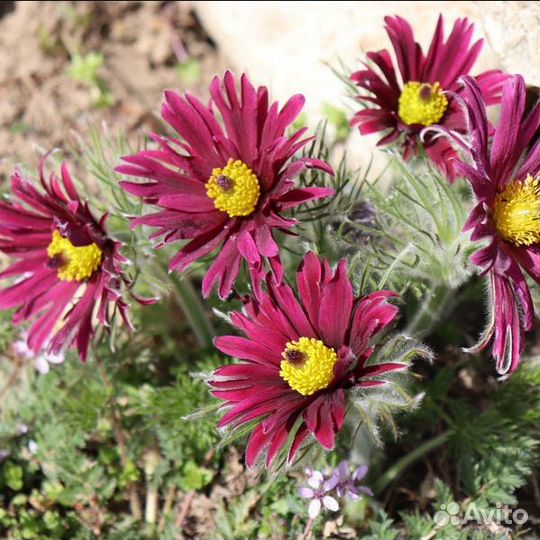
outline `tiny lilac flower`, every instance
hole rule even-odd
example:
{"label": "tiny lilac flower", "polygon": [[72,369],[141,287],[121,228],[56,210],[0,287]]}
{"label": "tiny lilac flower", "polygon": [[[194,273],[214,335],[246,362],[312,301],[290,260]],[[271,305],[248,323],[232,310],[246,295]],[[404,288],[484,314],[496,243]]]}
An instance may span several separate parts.
{"label": "tiny lilac flower", "polygon": [[13,350],[20,358],[29,360],[33,358],[34,354],[28,345],[26,339],[26,333],[22,333],[19,340],[15,341],[12,345]]}
{"label": "tiny lilac flower", "polygon": [[8,457],[10,456],[10,451],[6,450],[0,450],[0,463]]}
{"label": "tiny lilac flower", "polygon": [[37,452],[39,448],[38,444],[33,440],[30,440],[28,444],[28,450],[29,450],[31,454],[35,455]]}
{"label": "tiny lilac flower", "polygon": [[349,468],[349,464],[347,460],[343,460],[333,472],[332,476],[325,482],[326,491],[335,490],[339,498],[346,496],[354,500],[358,499],[361,493],[373,496],[372,491],[367,487],[357,485],[364,478],[368,471],[368,467],[364,465],[357,468],[354,472],[350,473]]}
{"label": "tiny lilac flower", "polygon": [[60,353],[58,354],[54,354],[44,353],[35,358],[34,362],[36,370],[41,374],[47,374],[50,370],[50,364],[58,365],[63,363],[65,359],[64,354]]}
{"label": "tiny lilac flower", "polygon": [[308,509],[308,514],[310,519],[315,519],[319,514],[323,505],[329,510],[334,511],[339,510],[339,504],[335,498],[326,494],[330,490],[326,488],[326,483],[323,474],[319,471],[314,471],[311,469],[306,469],[306,473],[308,476],[308,483],[310,487],[304,487],[300,488],[299,493],[300,497],[307,499],[311,499]]}
{"label": "tiny lilac flower", "polygon": [[[35,368],[40,374],[47,374],[50,370],[50,364],[58,365],[63,363],[65,359],[65,355],[61,352],[57,354],[43,352],[37,355],[34,353],[28,345],[26,333],[23,333],[18,341],[14,342],[12,346],[15,353],[21,358],[27,360],[33,360]],[[46,342],[42,351],[46,351],[48,345]]]}

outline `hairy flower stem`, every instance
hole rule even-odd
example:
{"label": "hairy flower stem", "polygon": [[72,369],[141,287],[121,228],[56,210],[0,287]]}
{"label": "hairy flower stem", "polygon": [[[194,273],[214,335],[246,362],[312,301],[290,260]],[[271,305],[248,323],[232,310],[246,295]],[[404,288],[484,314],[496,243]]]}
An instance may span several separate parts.
{"label": "hairy flower stem", "polygon": [[147,484],[145,518],[145,522],[152,524],[156,523],[157,517],[159,498],[159,494],[157,484],[154,477],[160,461],[160,454],[157,445],[149,449],[144,456],[144,467]]}
{"label": "hairy flower stem", "polygon": [[179,278],[177,274],[173,272],[169,274],[169,278],[172,282],[174,286],[174,297],[185,316],[191,329],[193,332],[201,348],[211,348],[215,332],[209,318],[199,297],[189,279],[185,278]]}
{"label": "hairy flower stem", "polygon": [[312,529],[314,522],[314,518],[309,518],[306,524],[306,526],[302,534],[301,539],[302,540],[308,540],[311,536]]}
{"label": "hairy flower stem", "polygon": [[156,487],[152,487],[147,490],[145,512],[145,521],[150,524],[154,524],[156,522],[159,494]]}
{"label": "hairy flower stem", "polygon": [[437,448],[446,442],[450,436],[452,432],[449,430],[429,440],[417,447],[411,452],[403,457],[387,470],[379,479],[376,483],[373,488],[375,495],[379,495],[386,487],[403,473],[403,471],[416,461],[436,448]]}
{"label": "hairy flower stem", "polygon": [[445,312],[449,312],[448,305],[454,298],[456,291],[444,285],[440,285],[434,289],[432,294],[426,297],[407,326],[404,332],[407,335],[413,335],[420,337],[428,335],[441,320]]}
{"label": "hairy flower stem", "polygon": [[[94,356],[100,377],[109,394],[110,418],[113,428],[114,436],[118,446],[121,464],[125,469],[129,464],[129,456],[127,448],[125,436],[121,426],[120,417],[114,398],[113,386],[107,375],[100,356],[94,350]],[[129,495],[131,513],[136,520],[142,520],[142,508],[141,504],[135,483],[131,483],[127,486]]]}

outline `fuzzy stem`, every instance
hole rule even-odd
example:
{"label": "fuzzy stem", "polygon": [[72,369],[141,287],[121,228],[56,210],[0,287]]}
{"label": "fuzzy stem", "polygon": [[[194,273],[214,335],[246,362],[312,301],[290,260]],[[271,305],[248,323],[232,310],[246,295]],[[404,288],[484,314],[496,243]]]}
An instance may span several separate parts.
{"label": "fuzzy stem", "polygon": [[452,432],[449,430],[429,440],[417,447],[411,452],[404,456],[386,471],[379,479],[374,486],[373,490],[376,495],[380,494],[388,485],[403,473],[403,471],[416,461],[425,455],[446,442],[450,436]]}
{"label": "fuzzy stem", "polygon": [[201,348],[211,348],[215,332],[202,303],[188,278],[180,278],[173,272],[168,275],[174,286],[175,299],[182,310]]}
{"label": "fuzzy stem", "polygon": [[[114,436],[118,446],[120,456],[120,460],[123,467],[127,467],[129,463],[129,456],[127,448],[125,436],[121,426],[120,418],[113,395],[113,386],[106,373],[100,357],[95,351],[94,356],[100,377],[110,396],[109,403],[111,411],[110,418],[112,423]],[[136,520],[142,520],[142,511],[141,502],[138,495],[136,485],[132,482],[128,487],[131,513]]]}
{"label": "fuzzy stem", "polygon": [[311,536],[312,529],[315,519],[313,518],[309,518],[306,524],[306,526],[302,534],[301,539],[302,540],[308,540]]}
{"label": "fuzzy stem", "polygon": [[412,319],[407,326],[404,333],[408,335],[415,335],[419,337],[428,335],[431,331],[440,321],[443,317],[443,312],[447,309],[449,302],[455,294],[455,290],[449,288],[445,285],[440,285],[434,289],[432,294],[426,297]]}
{"label": "fuzzy stem", "polygon": [[158,489],[154,477],[155,473],[160,461],[160,456],[158,448],[152,448],[144,455],[144,467],[146,476],[147,486],[145,516],[145,522],[152,524],[156,523],[158,510],[159,496]]}
{"label": "fuzzy stem", "polygon": [[145,521],[150,524],[154,524],[156,521],[157,512],[159,495],[156,487],[148,487],[146,499],[145,516]]}

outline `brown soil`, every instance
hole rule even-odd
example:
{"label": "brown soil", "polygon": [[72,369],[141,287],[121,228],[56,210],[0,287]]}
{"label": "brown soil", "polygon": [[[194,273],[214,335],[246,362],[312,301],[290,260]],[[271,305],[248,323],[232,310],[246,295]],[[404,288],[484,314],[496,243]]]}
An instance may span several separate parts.
{"label": "brown soil", "polygon": [[[7,180],[17,162],[34,170],[41,154],[53,148],[69,149],[74,143],[74,132],[84,135],[89,125],[105,121],[115,131],[119,128],[129,134],[142,133],[157,127],[162,93],[164,89],[190,90],[202,96],[213,74],[223,71],[224,63],[214,45],[187,4],[182,2],[123,2],[1,2],[0,7],[0,138],[0,186]],[[93,52],[103,54],[103,65],[98,71],[98,76],[111,94],[111,106],[96,106],[91,85],[75,80],[68,72],[74,54],[86,55]],[[197,63],[201,73],[195,81],[183,81],[177,66],[186,61]]]}

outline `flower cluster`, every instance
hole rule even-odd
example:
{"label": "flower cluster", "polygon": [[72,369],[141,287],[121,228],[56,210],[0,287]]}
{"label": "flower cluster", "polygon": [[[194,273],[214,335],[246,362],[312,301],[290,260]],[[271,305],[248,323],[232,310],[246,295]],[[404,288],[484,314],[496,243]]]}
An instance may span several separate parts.
{"label": "flower cluster", "polygon": [[349,464],[347,460],[343,460],[331,473],[328,477],[321,472],[307,467],[305,470],[308,486],[300,488],[299,493],[300,497],[309,500],[308,511],[309,518],[314,519],[318,516],[323,507],[332,511],[339,511],[339,501],[348,498],[354,501],[363,495],[373,496],[371,489],[360,484],[368,472],[368,467],[364,465],[359,467],[351,472]]}
{"label": "flower cluster", "polygon": [[36,355],[28,346],[27,336],[24,333],[19,339],[13,343],[12,348],[16,355],[20,358],[26,360],[33,361],[36,370],[41,374],[47,374],[50,370],[50,365],[56,365],[61,364],[65,361],[65,356],[62,352],[58,354],[51,354],[45,351],[41,352]]}
{"label": "flower cluster", "polygon": [[[390,54],[385,50],[366,54],[373,64],[351,75],[351,79],[368,94],[358,95],[358,100],[369,107],[356,113],[351,122],[364,134],[387,131],[378,145],[386,145],[401,138],[404,160],[417,153],[419,144],[423,144],[425,153],[452,182],[458,176],[469,180],[477,201],[464,228],[472,231],[471,240],[488,242],[486,246],[476,252],[471,259],[488,279],[490,321],[478,344],[468,350],[475,353],[491,344],[497,371],[502,374],[516,370],[525,344],[524,333],[534,326],[534,305],[524,272],[538,283],[540,278],[540,191],[538,131],[540,114],[538,102],[531,110],[527,110],[525,82],[519,75],[513,77],[495,70],[472,77],[468,75],[481,49],[482,39],[471,45],[473,26],[465,19],[458,19],[445,43],[443,36],[443,18],[439,18],[428,52],[424,54],[419,44],[415,42],[412,29],[405,19],[396,16],[385,18],[387,32],[393,45],[401,79],[400,83]],[[501,114],[497,128],[493,129],[487,117],[486,106],[501,103]],[[470,156],[470,163],[462,158],[458,151]]]}
{"label": "flower cluster", "polygon": [[[313,138],[293,126],[304,105],[304,96],[294,95],[281,107],[270,99],[267,87],[255,87],[246,76],[228,72],[210,82],[210,103],[167,90],[161,113],[173,135],[150,133],[152,147],[124,157],[114,171],[127,177],[120,182],[121,189],[146,204],[143,214],[130,216],[131,227],[149,227],[157,249],[172,243],[182,243],[169,262],[169,271],[180,272],[214,254],[202,280],[202,295],[207,298],[215,287],[221,300],[240,299],[244,307],[229,317],[240,334],[216,338],[216,349],[240,361],[216,369],[208,379],[212,394],[222,402],[219,428],[249,434],[245,460],[250,467],[263,455],[269,467],[283,450],[291,463],[301,448],[317,441],[324,449],[333,449],[347,417],[349,399],[391,382],[408,365],[385,352],[378,341],[397,319],[396,292],[378,289],[362,297],[355,295],[344,258],[335,266],[309,250],[298,268],[295,286],[286,278],[279,237],[298,234],[291,210],[315,200],[329,200],[338,190],[331,187],[333,169],[326,161],[300,153]],[[534,324],[534,307],[526,276],[540,283],[540,188],[539,105],[527,110],[524,78],[495,70],[469,77],[483,42],[472,43],[473,25],[459,18],[445,42],[441,16],[426,55],[415,40],[411,26],[398,16],[385,18],[398,69],[387,50],[367,53],[370,64],[350,77],[364,92],[357,98],[365,107],[351,121],[364,134],[385,131],[379,145],[400,141],[405,160],[423,150],[452,182],[459,175],[470,182],[476,203],[464,228],[485,244],[471,257],[489,282],[491,320],[475,351],[492,343],[497,372],[504,374],[517,368],[524,345],[524,334]],[[107,232],[108,213],[98,218],[79,195],[66,164],[46,178],[43,160],[39,168],[39,187],[17,169],[11,177],[11,197],[0,201],[0,251],[16,259],[0,276],[7,283],[0,291],[0,309],[15,309],[13,324],[29,323],[25,339],[15,344],[15,353],[35,360],[43,373],[72,346],[84,361],[98,328],[109,328],[116,313],[131,328],[126,297],[133,285],[126,275],[128,260],[121,254],[122,244]],[[358,485],[367,468],[350,473],[344,461],[328,479],[314,470],[300,495],[310,500],[311,518],[324,506],[334,511],[339,506],[334,495],[355,497],[371,491]],[[243,268],[247,268],[252,293],[241,297],[235,286]],[[501,117],[495,129],[488,123],[486,107],[501,102]],[[371,222],[371,207],[358,200],[352,210]],[[321,181],[307,185],[298,180],[308,168]]]}

